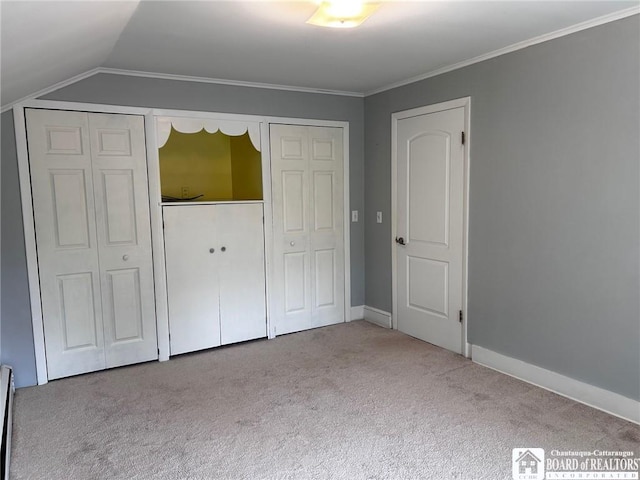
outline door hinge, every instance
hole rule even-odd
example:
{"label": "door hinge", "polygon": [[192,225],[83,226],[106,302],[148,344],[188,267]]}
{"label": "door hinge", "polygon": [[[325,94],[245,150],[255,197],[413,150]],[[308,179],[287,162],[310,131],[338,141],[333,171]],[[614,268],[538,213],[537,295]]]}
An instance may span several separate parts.
{"label": "door hinge", "polygon": [[463,311],[461,310],[459,310],[459,322],[462,323],[463,321]]}
{"label": "door hinge", "polygon": [[463,132],[465,131],[461,132],[461,141],[462,145],[465,145],[465,132]]}

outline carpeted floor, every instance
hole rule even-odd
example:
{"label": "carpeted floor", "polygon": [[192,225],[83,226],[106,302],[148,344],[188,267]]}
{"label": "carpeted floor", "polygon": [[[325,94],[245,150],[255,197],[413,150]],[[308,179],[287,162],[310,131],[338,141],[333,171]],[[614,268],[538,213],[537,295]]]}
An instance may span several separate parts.
{"label": "carpeted floor", "polygon": [[640,427],[480,366],[454,354],[399,333],[359,321],[182,356],[163,363],[155,362],[54,381],[44,386],[21,389],[16,392],[11,473],[13,479],[459,479],[512,479],[511,454],[514,447],[536,447],[565,450],[632,450],[640,453]]}

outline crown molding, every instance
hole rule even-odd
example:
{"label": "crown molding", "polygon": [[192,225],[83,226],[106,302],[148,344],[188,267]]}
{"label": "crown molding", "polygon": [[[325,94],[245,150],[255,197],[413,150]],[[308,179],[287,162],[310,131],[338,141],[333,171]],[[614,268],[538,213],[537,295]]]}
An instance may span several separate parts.
{"label": "crown molding", "polygon": [[64,87],[65,87],[92,76],[99,72],[100,68],[98,67],[82,73],[60,82],[54,84],[48,87],[26,96],[2,106],[0,110],[0,114],[13,108],[16,105],[42,96]]}
{"label": "crown molding", "polygon": [[633,7],[599,17],[552,32],[545,34],[484,54],[407,79],[400,81],[366,92],[365,97],[373,95],[443,74],[490,59],[513,52],[538,44],[611,22],[632,16],[640,13],[640,6]]}
{"label": "crown molding", "polygon": [[169,74],[131,70],[117,69],[105,67],[97,67],[63,81],[57,83],[27,96],[21,98],[1,107],[0,113],[10,110],[14,106],[29,100],[35,99],[95,75],[100,74],[108,74],[159,79],[179,81],[204,83],[267,89],[319,94],[355,97],[363,98],[365,93],[305,87],[290,86],[274,84],[218,79],[185,75]]}
{"label": "crown molding", "polygon": [[360,92],[355,92],[305,87],[292,86],[264,83],[222,79],[185,75],[160,73],[141,71],[118,69],[104,67],[100,67],[97,73],[100,73],[149,78],[190,82],[204,83],[255,88],[290,91],[309,93],[332,95],[356,97],[364,97],[364,93]]}

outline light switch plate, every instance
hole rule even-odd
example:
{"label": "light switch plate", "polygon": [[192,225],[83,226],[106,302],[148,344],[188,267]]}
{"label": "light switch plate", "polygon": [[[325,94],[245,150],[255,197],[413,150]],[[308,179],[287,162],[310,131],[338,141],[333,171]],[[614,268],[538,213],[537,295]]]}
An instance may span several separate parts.
{"label": "light switch plate", "polygon": [[358,210],[353,210],[351,213],[351,220],[353,223],[358,222]]}
{"label": "light switch plate", "polygon": [[376,219],[377,223],[382,223],[382,212],[380,211],[378,211],[376,215]]}

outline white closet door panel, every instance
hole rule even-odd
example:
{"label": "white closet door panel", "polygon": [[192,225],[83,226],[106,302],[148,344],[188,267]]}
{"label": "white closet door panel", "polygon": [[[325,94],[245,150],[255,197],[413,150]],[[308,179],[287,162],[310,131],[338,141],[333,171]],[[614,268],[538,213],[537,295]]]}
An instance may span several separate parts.
{"label": "white closet door panel", "polygon": [[104,368],[105,362],[99,269],[95,219],[88,121],[87,113],[26,109],[26,115],[35,224],[48,375],[49,380]]}
{"label": "white closet door panel", "polygon": [[286,252],[284,255],[284,305],[286,314],[292,314],[299,312],[310,311],[310,305],[308,301],[309,283],[309,279],[308,272],[310,268],[308,255],[306,251],[300,251],[296,252]]}
{"label": "white closet door panel", "polygon": [[272,190],[274,237],[274,261],[273,276],[274,294],[272,299],[276,334],[283,334],[308,328],[312,314],[311,285],[311,267],[308,230],[309,218],[309,147],[307,126],[270,125],[270,135],[272,166]]}
{"label": "white closet door panel", "polygon": [[137,268],[106,272],[107,281],[105,285],[109,301],[105,306],[109,313],[108,317],[113,328],[114,343],[123,342],[139,341],[143,336],[142,313],[139,272]]}
{"label": "white closet door panel", "polygon": [[221,343],[226,344],[258,338],[266,337],[265,270],[263,220],[263,204],[221,204],[214,206],[216,219],[215,225],[218,250],[220,310]]}
{"label": "white closet door panel", "polygon": [[106,366],[110,367],[158,359],[153,277],[144,127],[144,117],[128,115],[93,114],[89,115],[96,219],[101,281],[106,354]]}
{"label": "white closet door panel", "polygon": [[99,292],[100,286],[98,276],[92,272],[75,272],[67,274],[58,274],[53,281],[47,279],[46,283],[41,282],[41,289],[43,304],[57,304],[58,310],[53,312],[51,308],[43,309],[43,313],[49,315],[45,324],[45,335],[48,363],[48,379],[54,379],[102,369],[105,367],[103,342],[102,317],[99,301]]}
{"label": "white closet door panel", "polygon": [[117,170],[104,170],[100,171],[101,191],[103,196],[104,208],[105,245],[111,246],[122,245],[136,245],[137,241],[134,180],[133,170]]}
{"label": "white closet door panel", "polygon": [[335,227],[334,214],[334,187],[335,181],[334,176],[334,172],[330,171],[313,171],[313,194],[314,192],[313,204],[314,232],[326,232],[333,233]]}
{"label": "white closet door panel", "polygon": [[55,246],[59,248],[90,248],[90,229],[87,210],[87,190],[85,170],[81,169],[67,169],[55,170],[49,170],[51,194],[51,200],[53,204],[53,215],[51,219],[52,223]]}
{"label": "white closet door panel", "polygon": [[336,270],[335,266],[336,260],[336,254],[335,249],[315,250],[315,293],[314,297],[316,302],[314,306],[317,308],[335,306],[336,301],[335,282],[335,276]]}
{"label": "white closet door panel", "polygon": [[217,258],[221,254],[214,226],[214,210],[208,205],[180,205],[163,207],[165,250],[170,330],[170,347],[172,355],[214,347],[220,345],[219,290],[217,270]]}
{"label": "white closet door panel", "polygon": [[341,128],[309,127],[310,157],[310,164],[312,183],[312,228],[310,234],[310,245],[312,254],[313,290],[313,324],[318,326],[327,325],[344,321],[344,227],[343,132]]}
{"label": "white closet door panel", "polygon": [[288,234],[296,234],[305,233],[306,225],[306,202],[305,194],[307,180],[305,171],[291,168],[286,170],[282,171],[282,192],[283,208],[282,215],[283,231]]}
{"label": "white closet door panel", "polygon": [[344,321],[344,282],[343,171],[343,131],[339,128],[312,127],[284,125],[270,125],[272,163],[272,185],[274,225],[274,319],[277,335],[326,325]]}

